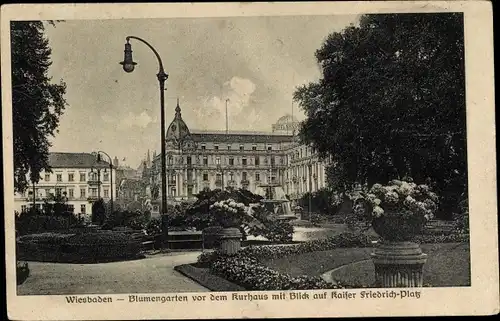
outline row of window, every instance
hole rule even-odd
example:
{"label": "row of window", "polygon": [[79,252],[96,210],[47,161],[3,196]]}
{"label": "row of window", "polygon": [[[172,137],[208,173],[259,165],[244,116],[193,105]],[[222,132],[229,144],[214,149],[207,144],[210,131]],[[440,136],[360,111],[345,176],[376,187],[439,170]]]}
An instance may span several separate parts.
{"label": "row of window", "polygon": [[[245,157],[241,158],[241,165],[244,166],[250,165],[252,163],[256,166],[260,166],[260,156],[256,156],[249,159]],[[277,164],[280,158],[281,165],[284,165],[286,159],[277,157],[270,157],[269,160],[266,156],[264,159],[264,164],[269,164],[273,165]],[[235,157],[227,157],[225,163],[231,166],[235,166]],[[202,158],[202,165],[209,165],[209,159],[207,155]],[[192,157],[187,155],[186,160],[186,165],[192,165]],[[215,157],[215,165],[221,165],[221,157]],[[168,165],[172,165],[174,161],[172,157],[168,157]],[[251,161],[253,158],[253,162]]]}
{"label": "row of window", "polygon": [[[64,188],[55,188],[55,195],[59,196],[64,195],[70,198],[74,198],[75,196],[75,190],[72,188],[62,189]],[[98,188],[90,188],[89,191],[89,196],[96,197],[98,196]],[[87,190],[83,188],[81,189],[80,190],[80,198],[84,198],[87,197]],[[103,188],[103,197],[107,198],[110,194],[110,192],[108,188]],[[47,197],[51,195],[52,194],[50,189],[45,189],[45,197]],[[32,191],[28,191],[28,196],[31,197],[33,193]]]}
{"label": "row of window", "polygon": [[[34,205],[31,204],[29,205],[21,205],[21,211],[24,212],[25,212]],[[80,213],[82,214],[86,214],[86,204],[81,204],[80,209]],[[74,213],[74,205],[70,204],[68,204],[68,210],[72,213]],[[36,204],[36,208],[40,209],[41,211],[43,208],[43,204]]]}
{"label": "row of window", "polygon": [[[97,181],[99,177],[97,173],[90,173],[89,176],[89,180],[92,181]],[[69,173],[67,174],[68,178],[67,181],[70,182],[74,182],[75,180],[75,174],[73,173]],[[86,173],[80,173],[79,180],[81,182],[85,182],[86,180]],[[63,181],[62,176],[64,175],[56,173],[56,180],[57,182],[61,182]],[[108,181],[109,179],[109,173],[104,171],[103,176],[103,181]],[[46,181],[50,181],[51,179],[51,174],[47,172],[44,176],[44,180]]]}
{"label": "row of window", "polygon": [[[239,148],[240,151],[244,151],[245,150],[244,145],[240,145]],[[251,150],[253,151],[257,151],[257,145],[253,145]],[[206,150],[206,145],[204,144],[201,145],[201,150]],[[232,150],[232,145],[228,144],[227,146],[227,150]],[[272,151],[272,145],[268,145],[267,148],[268,151]],[[219,147],[219,145],[214,145],[214,150],[220,150]]]}

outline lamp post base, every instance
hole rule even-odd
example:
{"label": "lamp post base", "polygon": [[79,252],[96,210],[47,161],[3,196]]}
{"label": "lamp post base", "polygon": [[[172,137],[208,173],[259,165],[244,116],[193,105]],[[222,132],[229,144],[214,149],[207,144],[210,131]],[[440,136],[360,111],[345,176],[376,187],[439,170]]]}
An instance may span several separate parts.
{"label": "lamp post base", "polygon": [[427,259],[427,255],[423,253],[419,245],[413,242],[384,242],[377,247],[372,254],[372,259],[375,266],[375,272],[376,286],[385,288],[404,287],[423,287],[423,267]]}

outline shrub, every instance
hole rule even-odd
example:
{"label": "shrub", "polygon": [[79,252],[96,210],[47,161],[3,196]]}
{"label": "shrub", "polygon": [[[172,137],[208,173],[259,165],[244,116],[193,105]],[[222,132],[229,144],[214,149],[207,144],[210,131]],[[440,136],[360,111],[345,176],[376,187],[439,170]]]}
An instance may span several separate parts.
{"label": "shrub", "polygon": [[415,236],[414,240],[413,241],[421,244],[428,243],[456,243],[469,242],[469,234],[467,233],[453,233],[449,234],[443,234],[439,235],[433,234],[424,234]]}
{"label": "shrub", "polygon": [[27,262],[24,262],[22,263],[18,261],[16,261],[16,275],[17,285],[19,285],[23,283],[28,277],[30,273],[29,267]]}

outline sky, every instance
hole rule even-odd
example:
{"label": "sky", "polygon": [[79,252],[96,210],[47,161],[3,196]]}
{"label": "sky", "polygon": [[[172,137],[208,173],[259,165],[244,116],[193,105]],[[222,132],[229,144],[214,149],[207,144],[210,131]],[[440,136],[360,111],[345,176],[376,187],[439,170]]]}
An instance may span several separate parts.
{"label": "sky", "polygon": [[[159,87],[157,79],[158,63],[152,51],[139,41],[131,40],[134,59],[138,64],[132,73],[125,73],[119,63],[123,58],[125,37],[131,35],[145,39],[157,50],[163,61],[164,68],[169,77],[166,83],[165,101],[166,111],[166,128],[172,119],[178,97],[183,117],[190,130],[225,130],[225,102],[228,98],[229,130],[271,131],[271,126],[281,116],[292,113],[292,96],[296,87],[317,80],[320,73],[314,54],[330,33],[344,29],[348,25],[357,23],[358,16],[284,16],[278,17],[180,18],[158,19],[102,20],[68,20],[45,28],[52,52],[53,63],[49,71],[53,82],[64,80],[67,85],[66,100],[68,105],[60,120],[59,131],[53,139],[51,152],[89,152],[101,150],[119,159],[121,164],[137,168],[148,151],[160,151],[160,118]],[[300,120],[304,119],[304,114],[295,104],[293,114]]]}

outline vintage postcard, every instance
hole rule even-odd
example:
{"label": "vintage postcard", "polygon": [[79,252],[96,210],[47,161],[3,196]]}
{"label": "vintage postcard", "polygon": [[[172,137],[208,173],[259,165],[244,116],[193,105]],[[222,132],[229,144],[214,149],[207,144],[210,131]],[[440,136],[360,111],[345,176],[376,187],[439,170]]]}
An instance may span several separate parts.
{"label": "vintage postcard", "polygon": [[347,2],[7,5],[1,9],[2,123],[7,297],[8,316],[14,320],[96,320],[331,317],[487,315],[499,313],[499,304],[492,7],[489,1],[381,1],[377,2]]}

